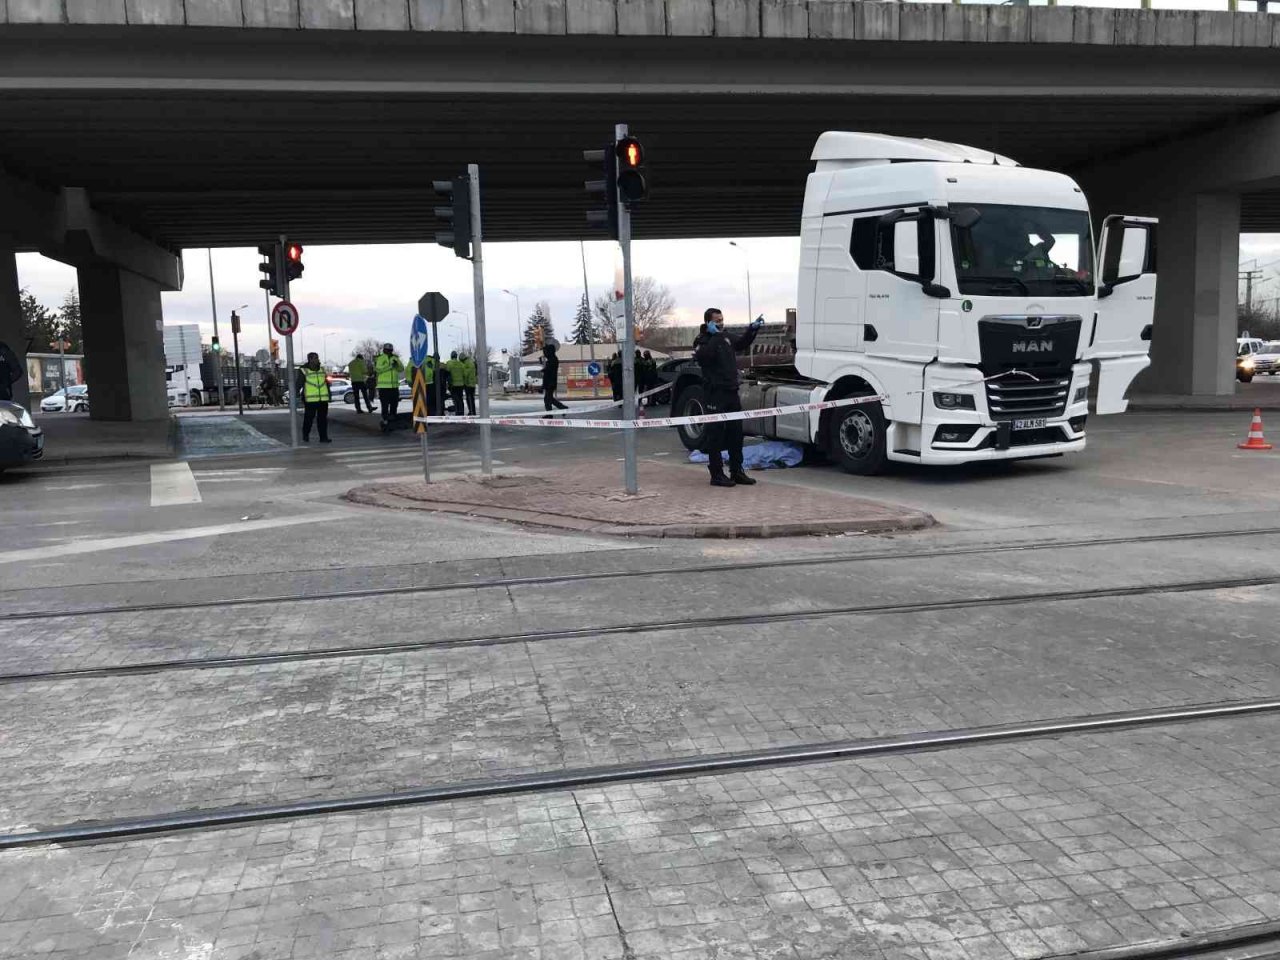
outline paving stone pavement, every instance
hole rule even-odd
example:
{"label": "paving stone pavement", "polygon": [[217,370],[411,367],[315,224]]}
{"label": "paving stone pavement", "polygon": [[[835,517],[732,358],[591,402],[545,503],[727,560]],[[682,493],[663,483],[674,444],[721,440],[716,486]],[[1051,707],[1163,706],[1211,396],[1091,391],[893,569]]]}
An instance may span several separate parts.
{"label": "paving stone pavement", "polygon": [[294,820],[114,843],[17,850],[0,853],[0,957],[187,958],[538,958],[871,958],[875,960],[1005,960],[1162,939],[1280,916],[1280,766],[1272,750],[1280,719],[1268,716],[681,780]]}
{"label": "paving stone pavement", "polygon": [[[0,829],[248,802],[356,794],[513,773],[1160,706],[1280,694],[1280,649],[1273,643],[1280,588],[1252,588],[1213,597],[1187,594],[982,610],[957,623],[949,613],[833,619],[812,623],[683,631],[242,668],[0,686],[5,735],[0,747],[7,788],[0,795]],[[1231,628],[1223,630],[1223,611],[1230,608]]]}
{"label": "paving stone pavement", "polygon": [[408,640],[432,640],[637,623],[639,610],[651,621],[732,613],[784,613],[817,610],[839,606],[950,600],[1224,577],[1246,577],[1275,572],[1266,542],[1208,541],[1177,553],[1160,543],[1078,549],[962,557],[895,558],[870,562],[673,575],[650,559],[654,576],[389,596],[232,607],[219,610],[169,610],[113,613],[99,616],[0,621],[1,672],[21,672],[285,650],[316,650]]}

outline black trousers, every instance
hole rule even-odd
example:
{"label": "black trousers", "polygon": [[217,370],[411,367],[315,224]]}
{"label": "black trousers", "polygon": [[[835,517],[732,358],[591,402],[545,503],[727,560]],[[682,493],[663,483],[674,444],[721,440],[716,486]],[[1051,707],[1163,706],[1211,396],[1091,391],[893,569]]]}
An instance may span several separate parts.
{"label": "black trousers", "polygon": [[544,409],[550,412],[553,408],[563,410],[568,409],[567,405],[558,400],[555,395],[555,385],[544,387],[543,395],[544,399]]}
{"label": "black trousers", "polygon": [[[713,477],[724,475],[721,451],[727,450],[731,472],[741,471],[743,462],[743,436],[742,421],[707,423],[703,448],[709,457],[709,470]],[[724,413],[740,411],[741,407],[737,389],[708,389],[705,399],[706,413]]]}
{"label": "black trousers", "polygon": [[464,388],[467,411],[468,415],[473,416],[477,416],[476,397],[476,387],[472,386],[466,386]]}
{"label": "black trousers", "polygon": [[395,387],[378,389],[378,397],[382,410],[381,420],[388,422],[394,421],[397,411],[399,399],[399,389]]}
{"label": "black trousers", "polygon": [[366,408],[372,413],[374,405],[372,394],[366,382],[358,381],[353,381],[352,386],[355,408],[357,412],[361,412],[361,399],[363,395]]}
{"label": "black trousers", "polygon": [[327,419],[329,402],[304,402],[304,414],[302,434],[304,440],[308,440],[313,424],[316,426],[320,441],[328,441]]}
{"label": "black trousers", "polygon": [[464,415],[464,390],[461,386],[455,387],[451,386],[450,391],[454,409],[454,414],[459,416]]}

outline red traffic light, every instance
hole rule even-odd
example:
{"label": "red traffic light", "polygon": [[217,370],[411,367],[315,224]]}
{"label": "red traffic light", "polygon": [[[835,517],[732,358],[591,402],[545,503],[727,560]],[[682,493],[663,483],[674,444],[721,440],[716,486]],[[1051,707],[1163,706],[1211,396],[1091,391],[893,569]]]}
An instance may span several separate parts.
{"label": "red traffic light", "polygon": [[288,244],[286,251],[287,260],[296,263],[300,262],[303,254],[303,246],[296,244]]}
{"label": "red traffic light", "polygon": [[617,143],[617,155],[621,166],[625,168],[638,169],[643,165],[643,148],[638,140],[631,137],[621,139]]}

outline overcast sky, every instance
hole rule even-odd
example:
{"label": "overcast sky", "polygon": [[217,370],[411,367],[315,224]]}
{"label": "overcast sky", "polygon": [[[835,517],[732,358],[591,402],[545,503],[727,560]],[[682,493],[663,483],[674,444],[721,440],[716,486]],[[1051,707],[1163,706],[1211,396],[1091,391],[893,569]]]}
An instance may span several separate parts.
{"label": "overcast sky", "polygon": [[[291,289],[301,316],[297,356],[313,349],[335,362],[348,354],[352,343],[370,335],[406,350],[411,322],[420,294],[439,289],[458,312],[440,327],[443,351],[459,343],[473,321],[471,265],[436,245],[308,247],[304,254],[305,274]],[[676,323],[697,324],[706,306],[720,306],[731,324],[748,321],[745,266],[750,263],[753,307],[771,321],[782,321],[785,309],[795,305],[798,241],[793,238],[741,238],[736,249],[727,240],[641,241],[634,244],[635,275],[648,275],[669,286],[676,300]],[[558,338],[568,340],[583,283],[582,262],[577,242],[488,244],[485,248],[486,304],[490,344],[496,351],[517,343],[516,301],[500,291],[507,288],[519,296],[521,312],[527,317],[538,300],[548,300]],[[231,310],[245,303],[242,348],[249,354],[266,345],[267,324],[256,249],[214,250],[213,261],[219,321],[225,324]],[[208,262],[205,250],[188,250],[184,256],[185,282],[183,291],[163,294],[165,322],[200,324],[206,343],[212,334]],[[19,283],[54,309],[77,280],[74,269],[32,253],[18,256]],[[1267,278],[1254,288],[1257,300],[1280,298],[1280,235],[1243,235],[1241,243],[1241,264],[1263,267]],[[585,245],[591,299],[612,290],[617,244],[596,240]],[[231,347],[229,323],[219,329],[224,345]]]}

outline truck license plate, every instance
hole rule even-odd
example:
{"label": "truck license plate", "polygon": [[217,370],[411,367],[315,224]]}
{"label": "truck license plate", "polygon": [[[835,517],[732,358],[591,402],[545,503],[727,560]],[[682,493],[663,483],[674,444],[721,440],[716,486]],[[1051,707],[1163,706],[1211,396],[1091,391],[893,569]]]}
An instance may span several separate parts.
{"label": "truck license plate", "polygon": [[1041,429],[1046,426],[1046,418],[1035,418],[1031,419],[1016,419],[1012,421],[1012,430],[1019,431]]}

